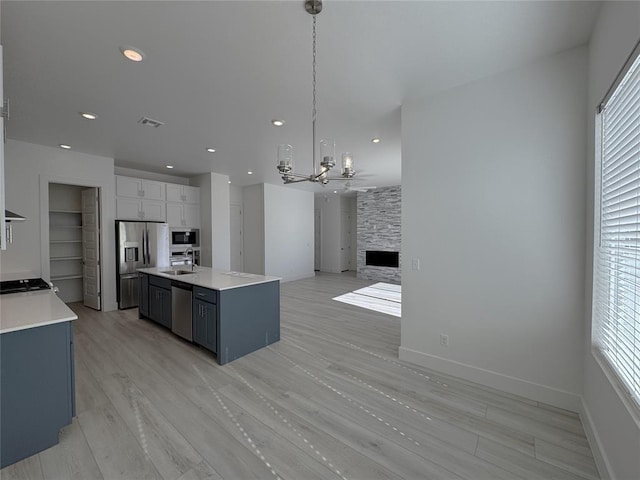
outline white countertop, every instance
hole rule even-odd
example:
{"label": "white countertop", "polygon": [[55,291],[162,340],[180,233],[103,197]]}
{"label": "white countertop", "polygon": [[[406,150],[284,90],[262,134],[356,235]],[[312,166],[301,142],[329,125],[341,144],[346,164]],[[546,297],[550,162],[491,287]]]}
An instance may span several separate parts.
{"label": "white countertop", "polygon": [[189,270],[191,266],[177,266],[173,268],[162,267],[158,268],[146,268],[138,269],[140,272],[158,276],[214,290],[225,290],[281,280],[279,277],[266,276],[240,272],[229,272],[214,270],[207,267],[197,267],[197,271],[193,273],[181,275],[173,275],[161,273],[164,271],[171,270]]}
{"label": "white countertop", "polygon": [[58,323],[77,319],[77,315],[51,290],[41,290],[29,292],[6,294],[0,296],[0,334]]}

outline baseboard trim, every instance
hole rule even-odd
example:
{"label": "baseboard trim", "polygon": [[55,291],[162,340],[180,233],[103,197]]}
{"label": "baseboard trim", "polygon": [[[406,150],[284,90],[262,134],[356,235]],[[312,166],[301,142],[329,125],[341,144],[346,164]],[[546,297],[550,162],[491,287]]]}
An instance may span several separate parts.
{"label": "baseboard trim", "polygon": [[578,413],[582,410],[582,401],[580,395],[499,373],[435,356],[403,347],[399,347],[399,359],[408,362],[447,374],[533,400]]}
{"label": "baseboard trim", "polygon": [[110,303],[104,302],[102,309],[104,312],[113,311],[118,309],[118,305],[117,302],[108,302]]}
{"label": "baseboard trim", "polygon": [[581,404],[579,413],[585,433],[592,451],[596,465],[598,469],[600,476],[603,480],[613,479],[612,469],[597,431],[594,427],[594,423],[586,403],[583,397],[581,397]]}
{"label": "baseboard trim", "polygon": [[281,279],[281,283],[285,283],[293,281],[300,280],[308,278],[315,277],[315,271],[313,271],[305,274],[301,274],[290,276],[285,277]]}

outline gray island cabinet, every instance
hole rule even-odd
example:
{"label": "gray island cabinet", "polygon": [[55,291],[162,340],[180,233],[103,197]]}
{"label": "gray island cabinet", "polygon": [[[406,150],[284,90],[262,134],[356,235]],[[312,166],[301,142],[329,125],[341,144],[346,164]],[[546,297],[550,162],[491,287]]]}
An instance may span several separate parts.
{"label": "gray island cabinet", "polygon": [[78,318],[51,290],[2,295],[0,318],[0,469],[57,444],[61,427],[71,424],[75,411],[75,395],[72,320]]}
{"label": "gray island cabinet", "polygon": [[280,339],[280,278],[236,272],[221,272],[200,266],[196,272],[178,275],[165,273],[171,269],[146,268],[139,269],[140,281],[140,291],[139,314],[140,318],[146,318],[171,329],[176,320],[171,318],[172,311],[171,286],[179,282],[184,289],[185,284],[191,286],[191,301],[192,334],[190,340],[215,354],[219,364],[225,364],[277,341]]}

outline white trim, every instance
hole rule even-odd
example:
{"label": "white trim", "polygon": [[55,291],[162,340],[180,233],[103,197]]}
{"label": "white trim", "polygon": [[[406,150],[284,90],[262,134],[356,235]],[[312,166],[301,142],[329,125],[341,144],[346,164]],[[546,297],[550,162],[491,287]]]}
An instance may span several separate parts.
{"label": "white trim", "polygon": [[630,396],[629,392],[609,363],[599,352],[596,347],[592,347],[591,354],[595,361],[610,384],[631,418],[632,418],[639,430],[640,430],[640,410],[634,400]]}
{"label": "white trim", "polygon": [[105,190],[107,186],[106,182],[92,179],[60,177],[60,176],[40,174],[40,204],[41,268],[42,276],[46,279],[50,279],[49,236],[49,184],[53,183],[71,185],[94,188],[99,188],[99,204],[100,212],[99,216],[100,254],[101,263],[100,274],[100,289],[101,311],[109,311],[117,309],[117,304],[105,304],[104,287],[106,284],[104,264],[104,251],[109,243],[107,237],[108,230],[104,224],[105,219],[104,216]]}
{"label": "white trim", "polygon": [[302,274],[291,276],[283,277],[280,281],[281,283],[285,283],[298,280],[315,277],[315,271],[313,271],[307,274]]}
{"label": "white trim", "polygon": [[595,428],[595,424],[592,418],[587,405],[587,404],[582,396],[579,415],[597,467],[601,478],[604,480],[613,479],[613,470],[608,458],[605,453],[605,449]]}
{"label": "white trim", "polygon": [[521,396],[574,412],[580,412],[582,402],[580,395],[517,378],[492,371],[461,363],[403,347],[399,347],[399,359],[405,361],[490,387],[509,393]]}

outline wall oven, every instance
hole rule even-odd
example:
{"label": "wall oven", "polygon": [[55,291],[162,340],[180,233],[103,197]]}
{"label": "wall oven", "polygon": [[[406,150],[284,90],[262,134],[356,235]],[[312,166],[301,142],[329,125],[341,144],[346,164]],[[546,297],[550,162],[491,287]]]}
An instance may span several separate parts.
{"label": "wall oven", "polygon": [[183,250],[190,247],[192,248],[200,246],[200,233],[199,229],[172,228],[170,231],[170,240],[171,250],[179,248]]}

